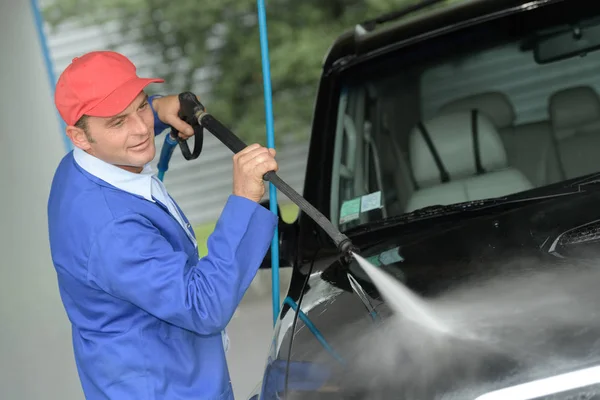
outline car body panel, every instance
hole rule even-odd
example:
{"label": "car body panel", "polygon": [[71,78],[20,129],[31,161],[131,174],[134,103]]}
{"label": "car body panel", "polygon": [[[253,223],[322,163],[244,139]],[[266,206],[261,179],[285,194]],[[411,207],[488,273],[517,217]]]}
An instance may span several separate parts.
{"label": "car body panel", "polygon": [[[596,190],[550,199],[542,202],[459,219],[454,215],[440,221],[434,226],[406,231],[402,224],[385,228],[374,235],[364,231],[353,238],[355,244],[360,244],[361,255],[367,258],[378,257],[382,266],[413,291],[426,298],[434,299],[463,286],[465,282],[483,280],[501,275],[550,271],[566,267],[586,269],[589,259],[567,246],[558,250],[552,244],[566,232],[579,228],[584,232],[589,232],[591,220],[600,228],[600,191]],[[342,375],[351,371],[358,355],[353,351],[359,342],[361,346],[378,345],[365,339],[370,330],[391,319],[392,313],[368,277],[355,262],[347,266],[327,255],[315,261],[302,302],[302,310],[327,342],[328,350],[299,318],[296,325],[292,351],[287,350],[295,313],[287,311],[278,322],[277,341],[270,355],[269,369],[277,367],[279,384],[263,393],[264,399],[279,399],[285,385],[285,374],[280,368],[288,368],[288,388],[298,388],[290,398],[350,398],[344,388],[351,388],[354,396],[366,389],[349,385]],[[555,357],[562,351],[579,366],[600,358],[596,330],[580,335],[577,342],[570,346],[556,347],[546,342],[544,349],[553,349]],[[380,382],[381,387],[370,392],[367,396],[376,396],[393,389],[395,394],[401,391],[393,382]],[[600,242],[578,243],[592,255],[600,250]],[[438,384],[417,388],[432,396],[433,392],[446,386]],[[456,383],[460,378],[460,365],[453,365]],[[464,388],[472,384],[472,376],[465,381]],[[491,388],[484,386],[478,394],[483,394]],[[508,358],[506,369],[515,367]],[[346,364],[337,362],[339,358],[345,359]],[[483,378],[479,375],[475,375],[479,383]],[[583,324],[579,329],[590,328]],[[577,357],[586,356],[584,361]]]}

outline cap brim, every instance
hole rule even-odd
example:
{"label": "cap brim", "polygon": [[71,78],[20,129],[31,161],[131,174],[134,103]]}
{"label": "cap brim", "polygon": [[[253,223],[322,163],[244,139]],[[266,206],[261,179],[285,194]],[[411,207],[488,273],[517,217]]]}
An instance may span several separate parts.
{"label": "cap brim", "polygon": [[115,90],[92,108],[85,111],[86,115],[98,117],[111,117],[119,114],[124,111],[145,87],[152,83],[163,83],[165,79],[155,78],[134,78],[121,86]]}

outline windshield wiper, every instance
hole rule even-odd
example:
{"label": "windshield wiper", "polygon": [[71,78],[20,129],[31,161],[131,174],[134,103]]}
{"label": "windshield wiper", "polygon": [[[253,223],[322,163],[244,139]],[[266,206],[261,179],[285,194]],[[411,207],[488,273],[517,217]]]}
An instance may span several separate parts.
{"label": "windshield wiper", "polygon": [[590,175],[583,178],[579,179],[568,185],[568,187],[582,186],[584,185],[600,183],[600,173],[595,173]]}
{"label": "windshield wiper", "polygon": [[[525,192],[513,194],[506,196],[445,205],[432,205],[415,210],[411,212],[370,222],[352,228],[346,233],[362,230],[369,230],[383,226],[393,224],[411,222],[455,214],[461,214],[467,212],[478,211],[489,208],[493,208],[504,205],[511,204],[541,201],[566,196],[583,193],[578,187],[577,189],[562,192],[543,195],[533,196],[529,193]],[[600,183],[600,173],[598,177]]]}

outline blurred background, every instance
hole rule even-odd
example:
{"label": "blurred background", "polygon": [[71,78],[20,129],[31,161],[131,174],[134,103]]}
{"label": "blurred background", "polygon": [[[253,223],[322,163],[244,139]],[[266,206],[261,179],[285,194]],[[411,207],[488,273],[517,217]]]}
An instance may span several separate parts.
{"label": "blurred background", "polygon": [[[59,161],[71,148],[52,102],[55,81],[73,58],[91,50],[110,49],[126,54],[139,68],[139,75],[165,77],[166,84],[150,86],[151,93],[176,93],[189,90],[198,95],[210,111],[248,142],[266,143],[266,134],[257,3],[249,0],[49,0],[13,1],[0,1],[0,49],[3,53],[0,84],[4,92],[0,105],[4,128],[0,137],[0,177],[3,187],[0,237],[3,274],[0,283],[0,400],[48,399],[71,400],[83,398],[72,354],[70,325],[62,307],[48,248],[46,204],[53,173]],[[302,193],[313,106],[323,59],[336,37],[359,22],[387,11],[416,2],[401,0],[266,0],[276,139],[281,177]],[[187,162],[176,149],[165,179],[165,185],[193,223],[199,240],[201,255],[206,253],[205,243],[231,189],[231,152],[207,134],[200,159]],[[236,398],[246,398],[259,382],[270,343],[272,326],[270,270],[261,270],[230,324],[231,349],[228,355]],[[298,209],[279,193],[283,220],[292,221]],[[281,292],[286,292],[290,271],[281,271]],[[164,138],[162,134],[156,139],[159,152]]]}

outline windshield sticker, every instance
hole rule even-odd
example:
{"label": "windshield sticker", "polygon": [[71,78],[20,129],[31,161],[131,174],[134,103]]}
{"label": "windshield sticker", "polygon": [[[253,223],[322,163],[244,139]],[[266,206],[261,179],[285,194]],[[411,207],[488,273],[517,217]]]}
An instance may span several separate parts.
{"label": "windshield sticker", "polygon": [[399,262],[403,262],[404,258],[399,254],[399,247],[396,247],[396,248],[388,250],[384,252],[383,252],[379,255],[379,259],[383,265],[387,265]]}
{"label": "windshield sticker", "polygon": [[340,212],[340,223],[343,224],[359,218],[359,215],[361,203],[361,198],[357,198],[343,202]]}
{"label": "windshield sticker", "polygon": [[381,208],[381,192],[379,191],[366,195],[362,196],[361,201],[361,212],[367,212],[372,210]]}
{"label": "windshield sticker", "polygon": [[395,247],[395,248],[387,250],[383,252],[373,256],[368,257],[365,259],[373,265],[378,267],[385,266],[393,264],[404,261],[404,258],[400,254],[399,247]]}

